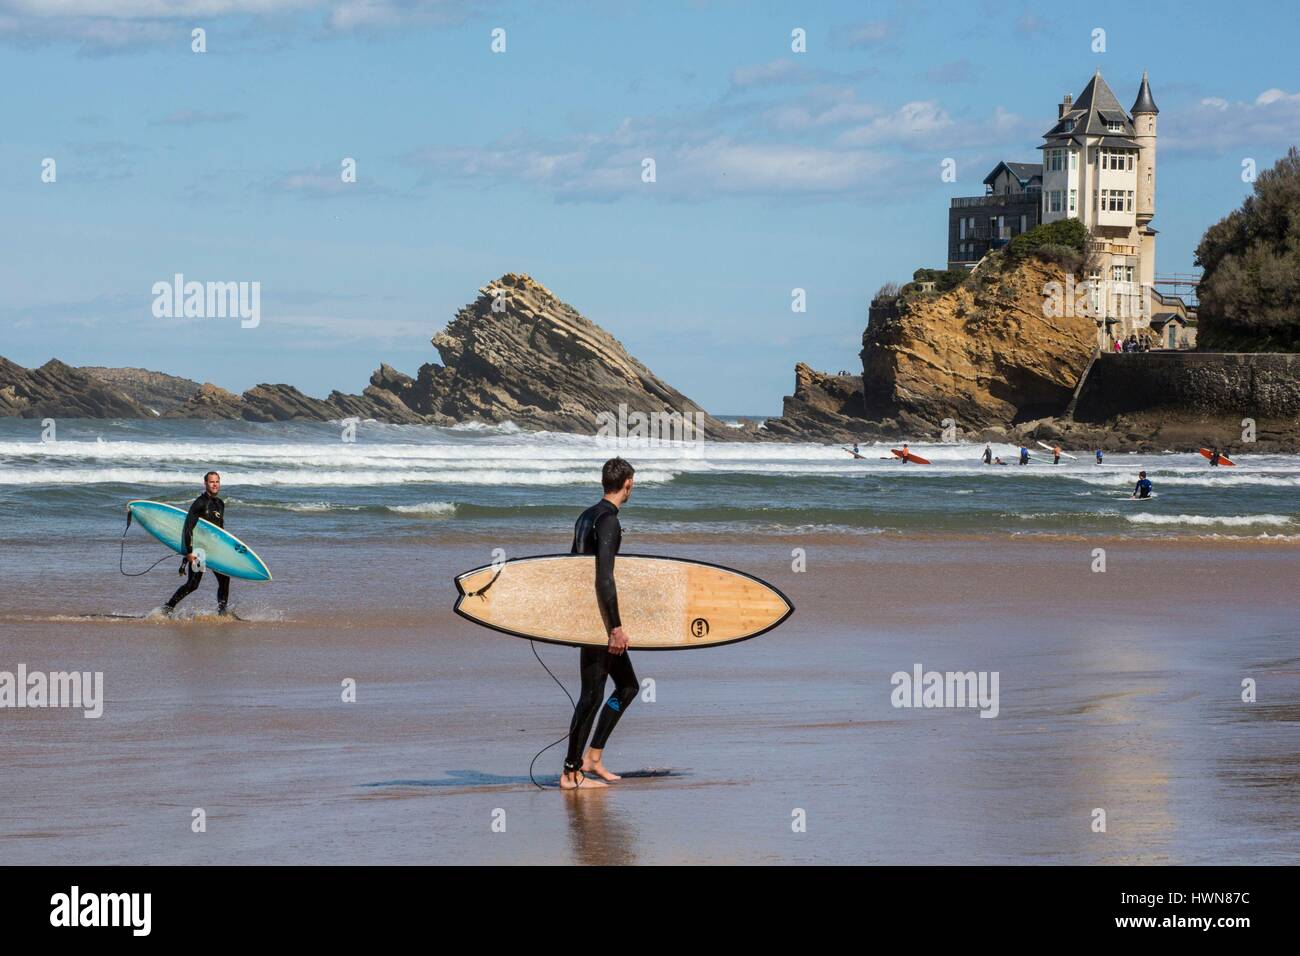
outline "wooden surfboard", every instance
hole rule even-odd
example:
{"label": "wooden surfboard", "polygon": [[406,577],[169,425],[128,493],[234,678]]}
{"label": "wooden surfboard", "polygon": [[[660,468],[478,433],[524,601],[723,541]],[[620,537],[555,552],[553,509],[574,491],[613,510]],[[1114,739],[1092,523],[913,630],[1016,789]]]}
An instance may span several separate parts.
{"label": "wooden surfboard", "polygon": [[[724,645],[756,637],[778,626],[794,612],[793,603],[775,587],[744,572],[693,560],[630,554],[617,557],[615,572],[620,616],[633,650],[671,650]],[[459,595],[454,608],[457,614],[475,623],[514,636],[572,646],[605,646],[609,639],[595,598],[595,556],[562,554],[525,557],[468,571],[454,578]]]}

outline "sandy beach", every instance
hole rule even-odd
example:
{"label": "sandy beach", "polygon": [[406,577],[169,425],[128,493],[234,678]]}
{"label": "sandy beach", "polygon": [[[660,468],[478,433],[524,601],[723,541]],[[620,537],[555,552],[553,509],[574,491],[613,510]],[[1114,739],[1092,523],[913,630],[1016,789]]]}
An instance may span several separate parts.
{"label": "sandy beach", "polygon": [[[99,720],[68,709],[8,709],[0,749],[8,790],[0,814],[0,863],[89,863],[1209,863],[1294,864],[1300,857],[1300,757],[1294,744],[1300,669],[1294,630],[1294,588],[1300,557],[1295,544],[1136,540],[1106,544],[1107,571],[1090,571],[1097,540],[815,535],[796,538],[642,534],[624,550],[725,561],[777,584],[798,607],[785,626],[754,640],[715,650],[634,654],[638,677],[654,679],[654,701],[636,700],[611,741],[606,761],[614,771],[646,771],[602,791],[538,790],[528,779],[532,755],[565,732],[571,708],[524,641],[477,628],[453,615],[452,574],[485,562],[496,543],[471,535],[416,539],[267,543],[280,558],[272,584],[235,583],[234,605],[247,622],[217,621],[211,581],[184,605],[193,618],[169,622],[88,617],[147,612],[175,586],[170,572],[124,580],[102,549],[76,569],[52,550],[31,549],[26,572],[8,574],[0,626],[1,669],[103,671],[106,703]],[[985,720],[974,708],[894,708],[890,676],[918,664],[927,670],[999,673],[998,716]],[[577,652],[539,644],[540,657],[574,690]],[[553,788],[562,755],[556,747],[537,761],[537,781]],[[519,535],[517,554],[560,550],[550,538]],[[807,571],[791,571],[791,548],[806,549]],[[1258,702],[1240,701],[1244,678],[1257,682]],[[341,702],[341,681],[357,681],[357,702]],[[191,832],[193,809],[206,811],[207,832]],[[1106,833],[1092,832],[1094,809],[1106,809]],[[791,830],[803,810],[807,832]]]}

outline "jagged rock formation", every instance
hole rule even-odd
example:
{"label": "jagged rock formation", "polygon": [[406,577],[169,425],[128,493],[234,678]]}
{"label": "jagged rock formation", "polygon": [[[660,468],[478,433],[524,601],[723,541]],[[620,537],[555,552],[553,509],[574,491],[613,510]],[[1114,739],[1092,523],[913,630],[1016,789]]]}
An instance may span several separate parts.
{"label": "jagged rock formation", "polygon": [[114,418],[155,418],[154,413],[121,390],[92,375],[53,359],[36,369],[26,369],[0,356],[0,415],[27,418],[59,417]]}
{"label": "jagged rock formation", "polygon": [[161,415],[181,405],[194,395],[200,387],[199,383],[185,378],[140,368],[114,368],[86,366],[79,370],[124,393],[140,404]]}
{"label": "jagged rock formation", "polygon": [[895,418],[911,432],[923,427],[936,432],[944,419],[953,418],[963,430],[1000,426],[1062,413],[1096,346],[1096,320],[1083,314],[1049,318],[1044,315],[1045,289],[1050,282],[1066,283],[1066,275],[1057,267],[1030,258],[1012,269],[990,266],[947,293],[910,295],[893,307],[874,305],[863,340],[865,414],[872,419]]}
{"label": "jagged rock formation", "polygon": [[189,400],[165,414],[167,418],[238,419],[260,422],[300,420],[315,421],[330,421],[353,417],[399,423],[421,423],[425,418],[414,413],[389,393],[369,387],[361,397],[334,391],[324,400],[311,398],[288,384],[261,384],[238,395],[206,382]]}
{"label": "jagged rock formation", "polygon": [[801,361],[795,365],[795,394],[784,397],[782,416],[765,421],[761,435],[765,438],[790,441],[819,440],[833,442],[853,442],[868,438],[883,437],[893,423],[871,422],[866,419],[861,376],[833,375],[815,370]]}
{"label": "jagged rock formation", "polygon": [[[372,376],[372,386],[390,391],[409,407],[439,424],[475,421],[487,423],[513,422],[521,427],[594,434],[600,413],[618,414],[621,404],[630,412],[704,413],[702,408],[650,372],[606,332],[527,275],[511,273],[480,289],[478,299],[461,309],[447,327],[431,339],[443,362],[422,365],[414,381],[384,366]],[[710,438],[735,439],[740,432],[705,414],[701,424]]]}
{"label": "jagged rock formation", "polygon": [[600,415],[659,413],[695,414],[706,437],[731,441],[754,436],[755,427],[729,428],[649,371],[610,335],[528,276],[511,273],[485,287],[432,341],[443,362],[423,364],[415,379],[383,363],[360,396],[333,391],[325,400],[313,398],[286,384],[260,384],[238,396],[211,383],[199,383],[142,369],[92,368],[81,372],[55,361],[32,372],[0,358],[0,415],[104,417],[153,417],[274,421],[301,420],[323,421],[354,417],[397,423],[456,424],[469,421],[592,434],[601,426]]}
{"label": "jagged rock formation", "polygon": [[239,419],[243,417],[241,398],[237,395],[211,383],[204,383],[185,403],[169,411],[165,417],[176,418],[209,420],[218,419]]}

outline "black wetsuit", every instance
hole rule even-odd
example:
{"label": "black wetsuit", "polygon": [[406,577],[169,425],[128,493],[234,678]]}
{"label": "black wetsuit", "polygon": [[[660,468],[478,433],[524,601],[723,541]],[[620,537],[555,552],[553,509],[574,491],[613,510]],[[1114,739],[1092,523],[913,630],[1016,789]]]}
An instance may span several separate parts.
{"label": "black wetsuit", "polygon": [[[199,519],[205,520],[219,527],[224,527],[225,502],[219,497],[210,496],[205,490],[190,507],[182,530],[182,553],[186,555],[192,552],[192,541],[193,533]],[[187,577],[186,582],[178,588],[165,605],[169,611],[188,595],[198,588],[204,572],[196,570],[194,565],[187,562],[185,566]],[[218,613],[226,613],[229,594],[230,577],[214,571],[218,587]]]}
{"label": "black wetsuit", "polygon": [[[600,714],[591,743],[592,748],[603,749],[618,720],[637,695],[639,684],[626,651],[620,655],[611,654],[606,647],[583,647],[580,651],[581,691],[572,717],[565,771],[580,770],[583,750],[599,709]],[[603,498],[599,503],[583,512],[577,521],[571,554],[595,555],[595,585],[597,601],[607,631],[621,626],[614,575],[615,560],[621,543],[621,528],[618,518],[618,508]],[[607,676],[612,676],[615,682],[615,690],[601,707]]]}

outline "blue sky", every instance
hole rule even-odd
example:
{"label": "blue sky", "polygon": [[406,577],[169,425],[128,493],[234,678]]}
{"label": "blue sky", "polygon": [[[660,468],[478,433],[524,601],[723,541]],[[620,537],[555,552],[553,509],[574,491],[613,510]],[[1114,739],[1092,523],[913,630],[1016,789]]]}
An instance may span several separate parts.
{"label": "blue sky", "polygon": [[[1033,161],[1063,93],[1077,95],[1098,67],[1127,107],[1146,68],[1160,112],[1157,181],[1158,273],[1190,272],[1200,235],[1246,196],[1242,159],[1268,167],[1300,136],[1299,20],[1289,4],[1091,3],[1086,12],[1012,3],[454,3],[384,0],[0,0],[0,83],[5,91],[0,172],[0,354],[30,366],[56,356],[72,364],[140,365],[241,390],[259,382],[289,382],[314,395],[360,390],[381,360],[410,373],[437,355],[428,341],[479,288],[507,271],[526,272],[609,331],[660,376],[716,413],[777,413],[798,360],[826,370],[855,369],[869,297],[883,282],[944,264],[948,197],[982,193],[981,179],[999,159]],[[235,319],[156,319],[150,287],[178,272],[193,280],[261,282],[262,324],[243,330]],[[808,312],[791,313],[791,289],[807,290]],[[356,158],[358,182],[339,181],[343,158]],[[193,27],[206,29],[207,53],[190,52]],[[791,53],[792,29],[806,30],[807,53]],[[941,182],[940,163],[955,158],[958,182]],[[41,182],[41,161],[56,159],[57,182]],[[641,182],[643,158],[656,160],[657,182]],[[506,53],[491,52],[493,29],[505,30]],[[1105,52],[1093,52],[1095,28],[1105,29]]]}

